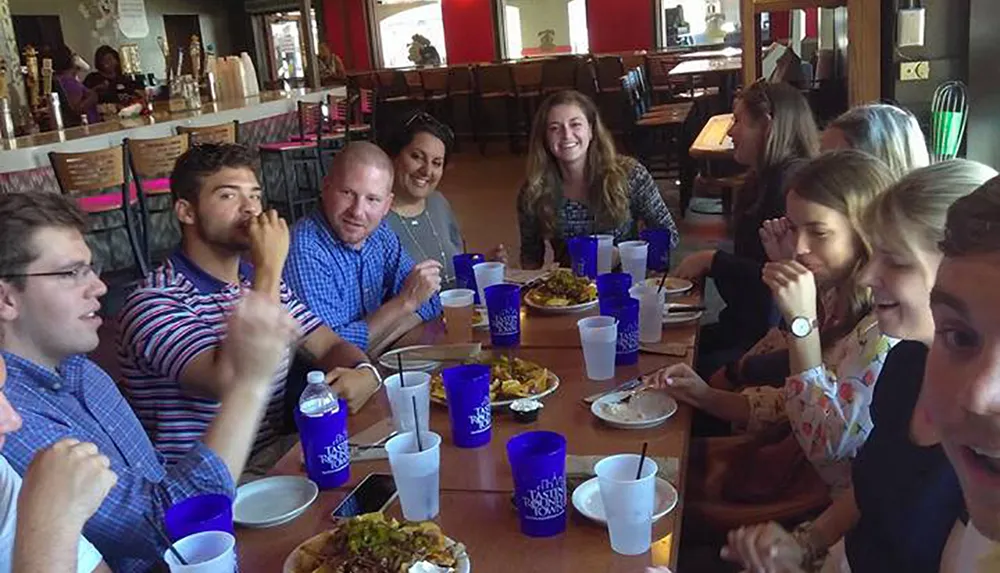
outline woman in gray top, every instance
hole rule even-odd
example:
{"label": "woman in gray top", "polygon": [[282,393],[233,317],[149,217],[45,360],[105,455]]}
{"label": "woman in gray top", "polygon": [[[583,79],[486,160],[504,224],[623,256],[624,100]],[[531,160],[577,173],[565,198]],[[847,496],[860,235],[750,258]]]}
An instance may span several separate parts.
{"label": "woman in gray top", "polygon": [[[455,278],[452,256],[463,251],[463,241],[457,221],[448,201],[437,189],[454,142],[454,135],[451,129],[427,113],[419,112],[410,117],[384,146],[387,153],[392,157],[395,168],[393,205],[387,219],[390,226],[400,239],[408,254],[417,262],[433,259],[442,263],[442,289],[454,288]],[[490,258],[505,259],[502,246],[496,249]]]}

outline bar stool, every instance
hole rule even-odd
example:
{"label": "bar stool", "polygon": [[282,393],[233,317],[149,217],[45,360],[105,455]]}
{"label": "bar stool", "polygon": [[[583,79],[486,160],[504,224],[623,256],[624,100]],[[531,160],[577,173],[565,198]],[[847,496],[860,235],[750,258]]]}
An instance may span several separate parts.
{"label": "bar stool", "polygon": [[[515,105],[515,95],[510,72],[505,64],[480,64],[475,67],[477,118],[488,117],[486,106],[487,102],[496,101],[502,102],[505,109],[507,124],[511,122],[516,112]],[[516,152],[516,146],[512,130],[508,130],[509,143],[512,152]],[[481,154],[485,155],[486,141],[484,137],[479,142]]]}
{"label": "bar stool", "polygon": [[[342,145],[344,136],[333,132],[327,128],[323,112],[323,103],[299,101],[297,114],[298,134],[287,141],[260,144],[259,148],[262,172],[265,182],[265,194],[269,204],[275,204],[290,222],[294,222],[306,214],[316,202],[321,180],[322,146],[327,145]],[[277,192],[270,172],[265,168],[269,164],[279,164],[281,193]]]}
{"label": "bar stool", "polygon": [[[479,144],[479,134],[475,100],[476,88],[472,67],[467,65],[448,68],[448,101],[453,113],[456,106],[456,97],[465,97],[468,116],[474,143]],[[456,120],[452,126],[456,131],[456,139],[455,150],[459,150],[459,139],[457,135],[458,121]]]}
{"label": "bar stool", "polygon": [[598,56],[593,59],[598,85],[598,93],[603,94],[614,94],[617,96],[621,91],[620,79],[625,73],[623,62],[621,57],[616,55],[605,55]]}
{"label": "bar stool", "polygon": [[331,129],[337,133],[343,133],[346,142],[362,140],[376,141],[376,119],[377,100],[371,90],[361,89],[353,94],[349,93],[347,99],[328,95],[330,114]]}
{"label": "bar stool", "polygon": [[194,146],[207,143],[222,144],[234,144],[238,143],[239,137],[239,124],[238,120],[222,124],[209,126],[177,126],[177,134],[189,134],[190,138],[190,145]]}
{"label": "bar stool", "polygon": [[423,86],[425,106],[428,112],[444,121],[449,125],[454,125],[454,107],[450,101],[449,86],[449,69],[442,67],[437,68],[428,68],[420,70],[421,81]]}
{"label": "bar stool", "polygon": [[511,81],[514,88],[515,99],[522,114],[521,121],[513,122],[513,135],[517,140],[519,145],[521,136],[529,139],[534,114],[542,97],[543,64],[539,62],[532,62],[528,61],[510,66]]}
{"label": "bar stool", "polygon": [[561,56],[544,60],[542,73],[543,75],[542,88],[543,94],[547,95],[558,91],[578,89],[578,74],[579,58],[576,56]]}
{"label": "bar stool", "polygon": [[[151,260],[157,260],[156,254],[171,250],[180,239],[180,227],[173,213],[173,199],[170,186],[170,176],[179,157],[189,149],[189,133],[151,139],[125,139],[124,143],[128,152],[129,167],[134,180],[133,188],[137,190],[138,202],[142,219],[142,229],[149,230],[142,235],[144,252],[151,254]],[[150,245],[158,239],[162,239],[162,244]]]}
{"label": "bar stool", "polygon": [[[104,235],[107,239],[107,249],[95,249],[97,256],[109,270],[121,270],[133,268],[140,278],[149,272],[148,254],[144,249],[140,235],[145,232],[134,209],[138,198],[131,191],[129,170],[125,169],[127,150],[124,144],[111,148],[89,152],[67,153],[50,152],[49,157],[62,193],[74,199],[78,205],[88,216],[90,223],[87,235]],[[131,265],[119,265],[117,261],[114,234],[121,229],[125,231],[132,255]]]}

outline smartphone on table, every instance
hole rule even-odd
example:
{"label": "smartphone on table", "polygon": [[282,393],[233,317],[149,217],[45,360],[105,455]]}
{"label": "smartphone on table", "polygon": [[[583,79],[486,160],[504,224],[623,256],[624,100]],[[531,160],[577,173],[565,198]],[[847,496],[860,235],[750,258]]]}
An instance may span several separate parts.
{"label": "smartphone on table", "polygon": [[335,520],[343,518],[350,518],[369,513],[384,511],[396,498],[398,494],[392,474],[382,473],[372,473],[365,477],[332,512],[331,518]]}

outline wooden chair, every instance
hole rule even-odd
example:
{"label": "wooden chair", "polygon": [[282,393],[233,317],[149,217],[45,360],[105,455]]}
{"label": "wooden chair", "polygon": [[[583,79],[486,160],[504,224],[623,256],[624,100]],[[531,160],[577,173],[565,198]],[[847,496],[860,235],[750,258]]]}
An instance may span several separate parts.
{"label": "wooden chair", "polygon": [[194,146],[208,143],[219,144],[234,144],[238,143],[239,137],[239,122],[235,119],[234,121],[212,126],[178,126],[177,129],[178,134],[189,134],[190,138],[190,145]]}
{"label": "wooden chair", "polygon": [[454,125],[454,108],[449,99],[449,70],[444,67],[424,68],[419,71],[426,111],[443,120],[449,125]]}
{"label": "wooden chair", "polygon": [[667,178],[673,176],[691,178],[688,173],[692,170],[687,155],[687,127],[692,116],[693,102],[683,102],[650,107],[641,83],[641,71],[637,68],[628,72],[622,79],[622,88],[627,109],[631,116],[631,122],[627,134],[628,147],[649,170],[653,176]]}
{"label": "wooden chair", "polygon": [[[456,98],[465,97],[467,111],[472,131],[473,140],[477,145],[480,141],[476,110],[476,86],[472,67],[467,65],[461,65],[448,68],[448,101],[453,113],[457,106]],[[459,138],[456,131],[456,152],[459,148]],[[458,121],[450,127],[457,128]]]}
{"label": "wooden chair", "polygon": [[[142,229],[151,230],[143,234],[145,252],[150,253],[161,252],[173,248],[180,237],[180,229],[173,212],[173,201],[171,196],[170,177],[178,158],[189,149],[189,134],[181,134],[162,138],[146,139],[125,139],[124,143],[128,152],[129,167],[137,194],[142,220]],[[155,239],[163,239],[162,243],[154,246],[150,244]]]}
{"label": "wooden chair", "polygon": [[596,56],[593,61],[596,72],[598,88],[598,92],[603,94],[607,93],[618,94],[621,90],[620,78],[626,73],[621,56],[615,55],[605,55],[603,56]]}
{"label": "wooden chair", "polygon": [[134,209],[137,199],[131,188],[129,171],[126,167],[127,147],[123,144],[107,149],[87,152],[71,153],[50,152],[49,157],[62,193],[74,199],[83,211],[87,213],[91,224],[87,234],[109,236],[105,266],[114,269],[129,268],[116,265],[114,243],[111,237],[116,231],[125,230],[131,251],[133,267],[139,276],[145,276],[149,270],[149,257],[144,247],[145,242],[140,236],[146,231],[140,228],[140,222]]}
{"label": "wooden chair", "polygon": [[576,56],[561,56],[544,60],[543,67],[543,81],[542,83],[543,93],[547,95],[554,92],[566,90],[576,90],[578,87],[578,76],[579,58]]}
{"label": "wooden chair", "polygon": [[[475,67],[476,86],[477,118],[488,117],[487,110],[487,102],[501,101],[505,107],[506,119],[505,125],[509,125],[516,112],[515,101],[515,92],[510,72],[507,64],[480,64]],[[513,131],[508,129],[510,147],[512,152],[516,152],[516,143],[513,135]],[[485,154],[486,144],[485,138],[479,141],[481,154]]]}
{"label": "wooden chair", "polygon": [[521,119],[512,123],[512,136],[518,139],[518,144],[522,136],[527,140],[530,136],[532,121],[542,95],[543,63],[535,61],[527,61],[512,65],[509,68],[514,92],[515,102],[521,113]]}

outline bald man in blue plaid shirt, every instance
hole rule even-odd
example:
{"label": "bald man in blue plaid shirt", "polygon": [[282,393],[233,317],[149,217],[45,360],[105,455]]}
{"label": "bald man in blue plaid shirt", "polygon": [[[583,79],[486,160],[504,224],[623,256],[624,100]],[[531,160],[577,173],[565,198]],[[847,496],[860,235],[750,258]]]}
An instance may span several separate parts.
{"label": "bald man in blue plaid shirt", "polygon": [[293,230],[291,247],[284,271],[285,282],[310,309],[343,338],[366,350],[441,314],[441,306],[437,294],[441,284],[441,263],[432,259],[415,264],[384,219],[392,204],[393,166],[388,156],[374,144],[354,141],[336,156],[324,184],[322,209],[297,224]]}

